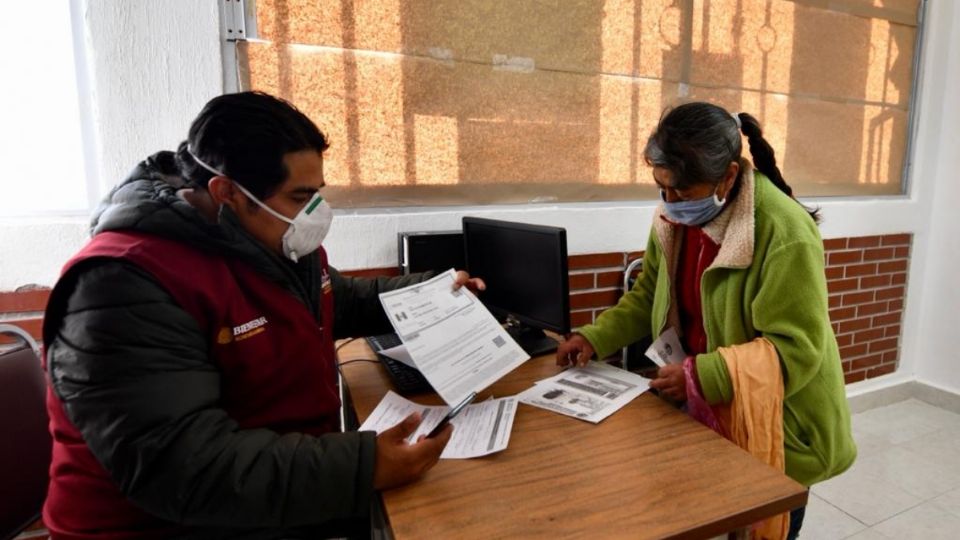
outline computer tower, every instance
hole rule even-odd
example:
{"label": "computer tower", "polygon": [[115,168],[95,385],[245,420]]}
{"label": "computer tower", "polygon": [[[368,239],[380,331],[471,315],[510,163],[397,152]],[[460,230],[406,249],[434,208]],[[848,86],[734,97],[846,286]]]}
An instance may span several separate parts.
{"label": "computer tower", "polygon": [[464,269],[464,244],[462,231],[423,231],[398,233],[398,266],[402,275],[427,271],[442,272],[450,268],[459,269]]}

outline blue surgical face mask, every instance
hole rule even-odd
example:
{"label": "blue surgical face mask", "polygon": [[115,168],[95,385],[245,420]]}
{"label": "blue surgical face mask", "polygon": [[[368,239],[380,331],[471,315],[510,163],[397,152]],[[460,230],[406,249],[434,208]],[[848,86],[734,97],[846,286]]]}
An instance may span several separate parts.
{"label": "blue surgical face mask", "polygon": [[665,192],[661,188],[660,193],[663,204],[664,211],[668,219],[676,223],[691,226],[697,226],[705,224],[717,216],[723,209],[726,200],[720,200],[715,191],[711,196],[695,200],[685,201],[667,202]]}

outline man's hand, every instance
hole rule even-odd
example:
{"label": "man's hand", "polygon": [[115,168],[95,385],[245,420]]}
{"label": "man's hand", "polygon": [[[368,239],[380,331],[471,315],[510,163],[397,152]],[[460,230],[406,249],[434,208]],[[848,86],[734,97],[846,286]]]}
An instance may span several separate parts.
{"label": "man's hand", "polygon": [[657,377],[650,382],[650,387],[659,391],[659,394],[675,402],[682,402],[686,400],[686,381],[683,366],[682,364],[669,364],[657,370]]}
{"label": "man's hand", "polygon": [[417,479],[438,462],[441,453],[452,435],[453,426],[449,425],[436,437],[428,439],[422,437],[414,444],[407,444],[405,439],[416,430],[421,421],[420,413],[413,413],[395,426],[377,436],[376,447],[376,457],[374,473],[374,489],[382,490],[400,486]]}
{"label": "man's hand", "polygon": [[484,291],[486,287],[485,283],[482,279],[477,277],[471,278],[467,272],[462,270],[457,270],[455,279],[454,290],[458,289],[463,286],[465,286],[470,290],[474,292]]}
{"label": "man's hand", "polygon": [[556,364],[559,366],[565,366],[569,365],[578,366],[585,366],[594,355],[594,351],[588,340],[579,334],[572,334],[563,342],[559,344],[556,357]]}

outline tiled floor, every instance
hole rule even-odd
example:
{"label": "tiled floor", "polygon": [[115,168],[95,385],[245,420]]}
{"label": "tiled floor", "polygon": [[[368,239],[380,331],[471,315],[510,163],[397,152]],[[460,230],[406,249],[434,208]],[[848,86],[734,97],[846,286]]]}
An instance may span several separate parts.
{"label": "tiled floor", "polygon": [[915,399],[901,402],[853,415],[853,431],[859,450],[857,462],[843,475],[813,487],[800,537],[805,540],[829,540],[847,538],[856,540],[909,539],[960,539],[960,416]]}

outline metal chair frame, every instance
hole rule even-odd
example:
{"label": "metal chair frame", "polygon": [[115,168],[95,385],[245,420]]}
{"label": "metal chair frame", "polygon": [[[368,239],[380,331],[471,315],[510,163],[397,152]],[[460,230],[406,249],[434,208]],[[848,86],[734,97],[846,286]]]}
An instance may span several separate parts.
{"label": "metal chair frame", "polygon": [[[623,274],[623,286],[622,293],[625,294],[631,289],[631,275],[638,269],[642,268],[643,260],[641,257],[628,264]],[[629,345],[622,349],[621,356],[621,367],[624,369],[628,369],[628,357]]]}

